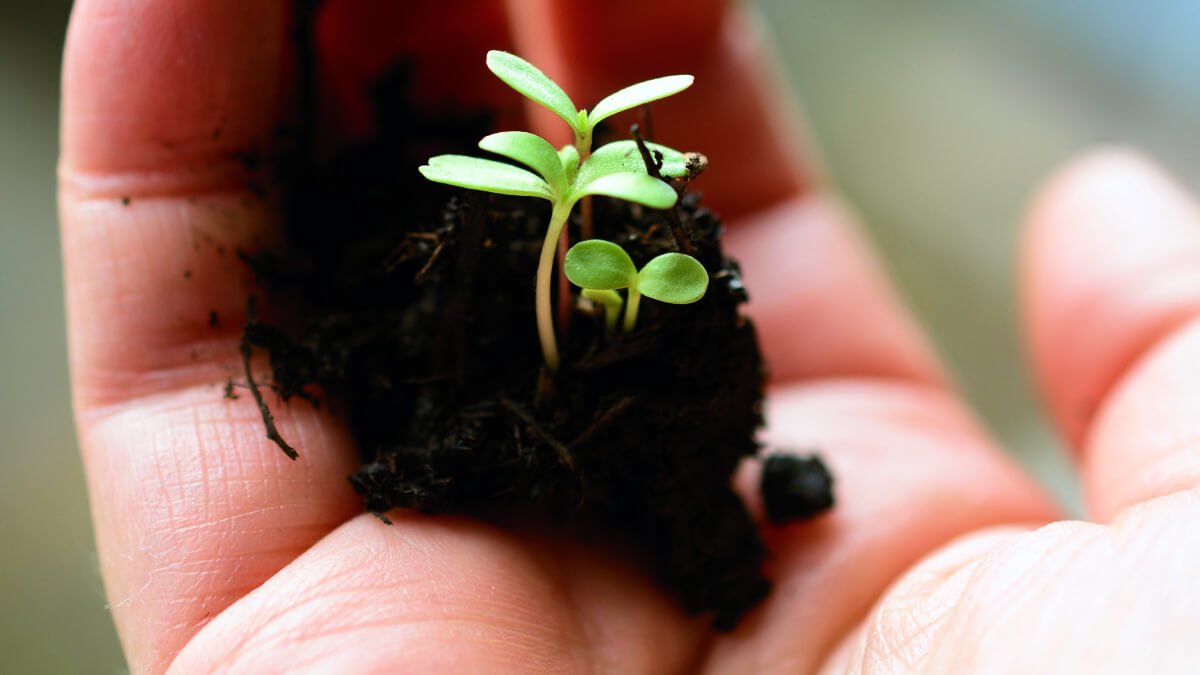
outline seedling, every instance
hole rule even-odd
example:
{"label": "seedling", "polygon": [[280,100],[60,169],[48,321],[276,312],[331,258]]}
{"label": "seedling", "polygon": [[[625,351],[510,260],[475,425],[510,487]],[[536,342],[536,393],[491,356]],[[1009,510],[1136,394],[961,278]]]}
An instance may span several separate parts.
{"label": "seedling", "polygon": [[[539,259],[535,289],[539,338],[546,366],[555,371],[560,362],[555,335],[551,303],[551,282],[556,244],[576,202],[590,195],[611,196],[661,210],[673,207],[678,196],[668,183],[646,174],[646,167],[635,141],[616,141],[589,152],[594,124],[618,112],[674,93],[691,84],[691,76],[676,76],[640,83],[603,99],[590,114],[577,110],[560,87],[533,66],[511,54],[489,51],[487,64],[499,77],[525,95],[563,116],[576,132],[576,143],[556,151],[547,140],[526,131],[509,131],[492,134],[479,141],[479,148],[512,159],[532,169],[535,173],[507,163],[461,155],[439,155],[418,169],[430,180],[460,187],[501,194],[541,198],[551,202],[552,212]],[[647,144],[662,162],[659,172],[665,179],[688,175],[686,155],[663,145]]]}
{"label": "seedling", "polygon": [[614,329],[621,302],[617,289],[627,289],[628,297],[625,307],[623,328],[626,333],[632,331],[636,323],[641,296],[672,304],[690,304],[702,298],[706,291],[709,279],[706,270],[695,258],[685,254],[674,252],[662,254],[651,260],[639,271],[627,253],[619,246],[609,241],[594,239],[578,243],[567,254],[564,266],[566,275],[571,282],[584,289],[583,295],[603,305],[606,311],[606,324],[610,330]]}

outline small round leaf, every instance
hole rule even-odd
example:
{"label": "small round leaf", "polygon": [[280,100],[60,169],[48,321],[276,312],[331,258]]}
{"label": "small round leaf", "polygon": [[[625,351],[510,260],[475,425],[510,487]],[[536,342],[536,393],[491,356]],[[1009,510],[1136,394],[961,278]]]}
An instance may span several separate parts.
{"label": "small round leaf", "polygon": [[638,275],[637,288],[644,295],[659,301],[674,304],[688,304],[698,301],[705,294],[709,279],[706,270],[696,259],[685,254],[672,252],[660,255],[649,262]]}
{"label": "small round leaf", "polygon": [[572,247],[567,253],[564,264],[565,274],[572,283],[581,288],[599,290],[611,290],[629,287],[637,281],[638,275],[636,268],[629,256],[621,247],[609,241],[594,239],[581,242]]}

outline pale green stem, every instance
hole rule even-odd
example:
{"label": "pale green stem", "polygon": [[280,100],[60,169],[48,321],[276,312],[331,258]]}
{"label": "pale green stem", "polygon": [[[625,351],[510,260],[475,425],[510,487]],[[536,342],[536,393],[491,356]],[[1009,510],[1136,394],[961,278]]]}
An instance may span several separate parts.
{"label": "pale green stem", "polygon": [[[581,221],[580,225],[581,237],[584,240],[592,239],[593,233],[592,198],[589,194],[582,199],[581,210]],[[590,129],[585,136],[575,135],[575,141],[576,149],[580,158],[580,167],[587,160],[590,155],[590,151],[592,144],[592,132]]]}
{"label": "pale green stem", "polygon": [[604,308],[606,330],[611,333],[616,330],[622,307],[624,302],[621,296],[613,290],[598,290],[586,289],[581,293],[592,301],[601,304]]}
{"label": "pale green stem", "polygon": [[641,294],[637,289],[632,287],[628,289],[628,297],[626,304],[624,322],[624,331],[627,333],[632,331],[636,323]]}
{"label": "pale green stem", "polygon": [[575,134],[575,143],[576,149],[580,157],[580,165],[582,165],[590,155],[593,139],[592,131],[590,130],[583,136]]}
{"label": "pale green stem", "polygon": [[551,302],[551,283],[554,269],[555,255],[560,234],[570,213],[570,204],[563,208],[556,204],[553,211],[540,255],[535,287],[536,299],[536,312],[539,338],[546,365],[552,370],[558,370],[560,360],[555,335],[554,319]]}
{"label": "pale green stem", "polygon": [[621,303],[607,302],[605,305],[605,320],[606,330],[612,333],[616,329],[621,309]]}

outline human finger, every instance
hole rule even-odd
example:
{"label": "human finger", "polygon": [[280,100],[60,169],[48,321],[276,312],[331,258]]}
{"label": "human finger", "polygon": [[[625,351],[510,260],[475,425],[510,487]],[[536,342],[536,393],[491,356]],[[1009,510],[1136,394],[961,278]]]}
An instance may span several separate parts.
{"label": "human finger", "polygon": [[1200,303],[1200,209],[1184,189],[1147,160],[1126,151],[1104,151],[1079,160],[1050,181],[1031,213],[1023,260],[1023,292],[1032,354],[1042,389],[1061,429],[1078,451],[1088,514],[1103,522],[1130,505],[1171,492],[1200,485],[1200,468],[1192,450],[1200,436],[1193,420],[1200,407],[1200,388],[1196,387],[1198,341],[1196,324]]}

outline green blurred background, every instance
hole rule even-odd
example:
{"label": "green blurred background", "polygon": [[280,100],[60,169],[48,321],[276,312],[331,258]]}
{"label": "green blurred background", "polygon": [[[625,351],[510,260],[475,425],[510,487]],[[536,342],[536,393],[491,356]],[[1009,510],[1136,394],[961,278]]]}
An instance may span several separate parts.
{"label": "green blurred background", "polygon": [[[1012,265],[1018,224],[1033,189],[1047,173],[1085,147],[1115,141],[1144,148],[1193,186],[1200,181],[1200,39],[1200,4],[1189,0],[1061,0],[1051,3],[1034,0],[839,0],[835,2],[759,0],[788,74],[804,102],[812,128],[837,183],[861,211],[894,276],[946,354],[969,395],[995,433],[1069,504],[1078,503],[1067,463],[1031,397],[1013,318]],[[124,668],[104,603],[88,520],[85,490],[70,421],[54,196],[58,70],[62,39],[70,3],[64,0],[0,0],[0,347],[0,633],[0,673],[114,673]]]}

